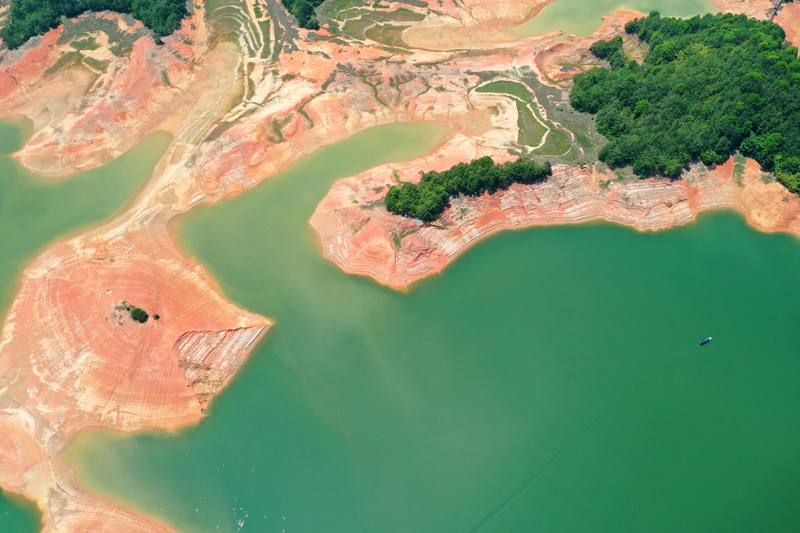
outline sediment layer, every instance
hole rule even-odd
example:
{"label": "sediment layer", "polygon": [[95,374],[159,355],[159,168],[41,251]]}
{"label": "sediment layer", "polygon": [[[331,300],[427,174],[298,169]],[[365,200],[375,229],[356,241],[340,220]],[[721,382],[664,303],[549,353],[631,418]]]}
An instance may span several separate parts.
{"label": "sediment layer", "polygon": [[[422,278],[439,272],[474,243],[498,231],[536,226],[580,223],[595,220],[604,220],[631,226],[641,230],[659,230],[682,225],[693,220],[701,211],[725,208],[740,210],[753,226],[763,231],[784,231],[800,235],[800,201],[760,171],[758,164],[751,160],[741,164],[734,177],[734,163],[732,159],[714,169],[694,168],[679,180],[629,180],[619,183],[614,175],[594,168],[555,166],[552,178],[540,185],[513,185],[507,190],[475,197],[454,198],[439,222],[428,224],[391,214],[383,208],[382,200],[393,172],[398,172],[403,181],[414,181],[413,165],[379,167],[361,175],[338,181],[311,217],[311,224],[320,236],[324,255],[347,272],[370,276],[380,283],[401,289]],[[440,171],[450,163],[443,163],[433,167]]]}
{"label": "sediment layer", "polygon": [[[173,429],[199,421],[207,404],[232,377],[271,324],[266,319],[242,311],[221,298],[202,269],[180,255],[162,225],[151,229],[84,236],[54,245],[26,269],[20,291],[12,307],[3,330],[0,381],[8,385],[2,396],[5,435],[17,435],[13,453],[3,453],[0,483],[49,504],[44,513],[48,531],[145,530],[162,527],[134,513],[122,512],[118,505],[71,490],[62,495],[56,488],[74,485],[67,467],[49,468],[46,457],[59,457],[65,444],[81,427],[102,426],[128,431],[149,427]],[[146,323],[134,321],[128,308],[131,304],[149,312]],[[24,421],[23,427],[13,433],[14,420]]]}

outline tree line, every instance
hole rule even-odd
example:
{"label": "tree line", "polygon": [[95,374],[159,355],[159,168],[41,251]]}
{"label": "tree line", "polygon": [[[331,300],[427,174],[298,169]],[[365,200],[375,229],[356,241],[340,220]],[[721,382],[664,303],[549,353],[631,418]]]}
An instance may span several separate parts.
{"label": "tree line", "polygon": [[325,1],[323,0],[282,0],[288,11],[297,19],[300,26],[304,28],[315,30],[319,29],[319,26],[315,9],[317,7]]}
{"label": "tree line", "polygon": [[551,165],[547,162],[541,165],[529,160],[519,160],[498,165],[488,156],[466,163],[460,163],[443,172],[430,171],[423,174],[419,184],[405,182],[399,187],[391,186],[384,200],[386,208],[392,213],[409,216],[425,221],[435,221],[449,205],[449,199],[459,194],[478,196],[487,191],[491,194],[501,189],[505,189],[514,183],[538,183],[544,181],[552,174]]}
{"label": "tree line", "polygon": [[182,19],[187,15],[186,0],[14,0],[10,9],[10,22],[0,30],[0,35],[8,49],[15,49],[22,45],[32,37],[40,35],[61,24],[61,17],[73,18],[88,11],[102,11],[106,10],[132,15],[155,33],[157,43],[161,44],[160,37],[171,34],[180,27]]}
{"label": "tree line", "polygon": [[613,168],[630,165],[635,173],[643,177],[655,173],[676,177],[693,161],[699,160],[706,164],[721,164],[736,150],[757,160],[766,171],[774,171],[781,182],[794,192],[800,192],[800,62],[797,49],[786,42],[784,30],[773,23],[730,14],[707,15],[684,19],[661,17],[657,11],[646,17],[629,22],[624,30],[650,45],[643,64],[627,59],[622,48],[623,40],[620,36],[593,44],[590,49],[597,57],[608,61],[610,68],[598,68],[576,75],[570,101],[575,109],[596,115],[597,130],[610,140],[598,156]]}

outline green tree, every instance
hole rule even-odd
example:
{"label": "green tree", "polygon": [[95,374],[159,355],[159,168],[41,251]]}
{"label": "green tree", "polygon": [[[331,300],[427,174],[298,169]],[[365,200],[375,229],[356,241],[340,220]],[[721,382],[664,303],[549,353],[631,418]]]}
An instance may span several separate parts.
{"label": "green tree", "polygon": [[0,32],[4,44],[10,49],[18,48],[32,37],[42,34],[60,25],[62,17],[75,17],[88,11],[102,11],[106,10],[130,14],[154,32],[158,43],[162,37],[172,33],[179,28],[182,20],[188,14],[185,0],[14,0],[9,11],[10,21]]}
{"label": "green tree", "polygon": [[140,323],[144,323],[148,320],[149,316],[147,312],[140,308],[136,307],[131,307],[130,312],[132,319]]}
{"label": "green tree", "polygon": [[428,222],[436,220],[448,205],[451,197],[461,194],[476,196],[486,192],[493,193],[500,189],[505,189],[513,183],[536,183],[546,180],[552,173],[550,162],[540,165],[530,160],[519,160],[496,165],[490,157],[486,156],[467,163],[460,163],[441,173],[433,171],[423,174],[420,184],[402,183],[400,187],[391,187],[384,198],[384,203],[388,211],[393,213],[416,218]]}
{"label": "green tree", "polygon": [[[722,163],[737,150],[755,159],[767,170],[777,169],[778,162],[800,156],[800,64],[796,48],[785,42],[785,32],[773,23],[751,19],[741,15],[706,15],[685,19],[664,18],[654,11],[649,16],[629,22],[624,29],[650,46],[642,65],[631,62],[610,68],[598,68],[576,75],[570,98],[576,110],[595,114],[597,130],[610,140],[598,156],[613,168],[630,165],[638,175],[647,176],[654,172],[675,177],[692,162],[699,160],[709,165]],[[622,39],[595,42],[589,50],[604,59],[621,47]],[[784,168],[782,182],[788,183],[796,173]]]}

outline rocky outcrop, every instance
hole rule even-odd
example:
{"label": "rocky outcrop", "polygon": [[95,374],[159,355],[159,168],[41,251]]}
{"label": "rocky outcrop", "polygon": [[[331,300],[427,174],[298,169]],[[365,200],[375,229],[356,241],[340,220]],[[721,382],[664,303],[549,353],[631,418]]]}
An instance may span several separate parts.
{"label": "rocky outcrop", "polygon": [[244,361],[248,353],[265,331],[267,325],[260,325],[221,331],[189,331],[180,336],[174,345],[173,350],[179,365],[203,410],[207,404],[227,383]]}

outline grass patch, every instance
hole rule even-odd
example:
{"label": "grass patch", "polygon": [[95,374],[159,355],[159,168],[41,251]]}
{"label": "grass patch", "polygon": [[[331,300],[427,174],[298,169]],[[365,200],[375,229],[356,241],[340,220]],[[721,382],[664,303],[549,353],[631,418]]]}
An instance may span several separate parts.
{"label": "grass patch", "polygon": [[358,39],[364,38],[367,30],[371,27],[376,25],[375,21],[368,18],[363,17],[359,18],[349,19],[345,22],[343,29],[344,33]]}
{"label": "grass patch", "polygon": [[538,146],[547,130],[533,115],[528,107],[522,103],[516,100],[518,116],[518,143],[527,146]]}
{"label": "grass patch", "polygon": [[405,43],[402,38],[402,33],[406,27],[394,26],[375,25],[368,28],[365,32],[364,36],[369,39],[391,47],[405,46]]}
{"label": "grass patch", "polygon": [[416,22],[424,20],[427,16],[424,14],[415,12],[406,8],[400,8],[395,11],[385,15],[395,22]]}
{"label": "grass patch", "polygon": [[80,66],[82,62],[82,54],[76,51],[74,52],[70,52],[62,56],[50,67],[45,71],[48,75],[76,66]]}
{"label": "grass patch", "polygon": [[84,57],[82,60],[85,65],[97,71],[102,72],[106,72],[110,62],[106,61],[98,60],[91,57]]}
{"label": "grass patch", "polygon": [[267,136],[267,139],[277,144],[284,142],[285,138],[282,133],[282,126],[276,117],[273,121],[273,129],[276,135],[276,137]]}
{"label": "grass patch", "polygon": [[270,40],[270,34],[271,26],[269,20],[262,20],[258,22],[258,23],[264,37],[265,45],[262,51],[261,59],[270,59],[272,52],[272,44]]}
{"label": "grass patch", "polygon": [[396,232],[392,233],[392,237],[396,250],[400,251],[402,247],[402,241],[405,237],[415,233],[419,230],[418,226],[417,228],[411,228],[413,229],[404,230],[399,233]]}
{"label": "grass patch", "polygon": [[88,37],[88,38],[76,41],[71,43],[71,47],[79,51],[86,50],[90,51],[98,49],[100,46],[93,37]]}
{"label": "grass patch", "polygon": [[516,97],[524,101],[525,103],[532,104],[532,100],[530,92],[520,84],[514,82],[501,80],[492,82],[489,83],[476,89],[477,92],[496,93],[505,93]]}
{"label": "grass patch", "polygon": [[[529,92],[521,84],[507,81],[496,81],[487,84],[476,89],[476,92],[505,94],[511,96],[516,103],[518,115],[518,143],[527,146],[538,146],[542,141],[547,129],[534,115],[528,105],[532,105],[533,101]],[[568,148],[566,149],[554,155],[560,155],[566,152]]]}
{"label": "grass patch", "polygon": [[737,152],[733,157],[734,167],[733,172],[733,176],[738,185],[742,185],[746,164],[746,157]]}
{"label": "grass patch", "polygon": [[534,153],[538,155],[546,155],[565,156],[572,146],[568,134],[562,130],[556,128],[552,128],[544,145]]}
{"label": "grass patch", "polygon": [[356,7],[361,7],[367,4],[367,0],[335,0],[324,5],[324,13],[327,17],[335,20],[342,21],[346,18],[345,12]]}
{"label": "grass patch", "polygon": [[168,76],[168,72],[166,70],[162,70],[160,74],[161,74],[161,79],[164,84],[169,87],[172,87],[171,83]]}

